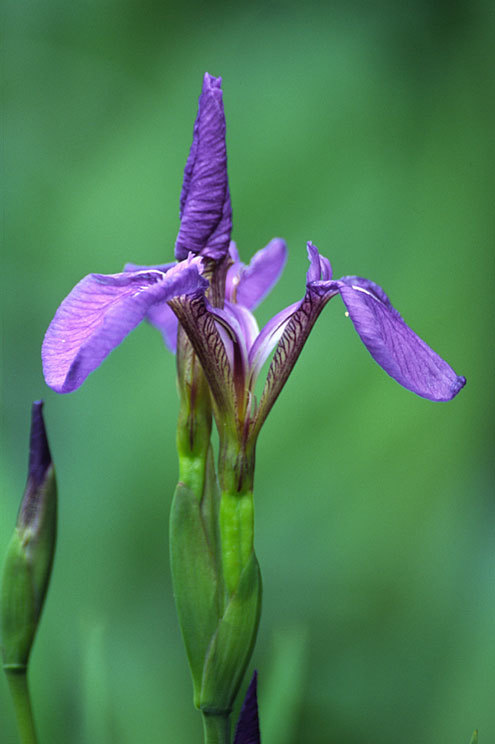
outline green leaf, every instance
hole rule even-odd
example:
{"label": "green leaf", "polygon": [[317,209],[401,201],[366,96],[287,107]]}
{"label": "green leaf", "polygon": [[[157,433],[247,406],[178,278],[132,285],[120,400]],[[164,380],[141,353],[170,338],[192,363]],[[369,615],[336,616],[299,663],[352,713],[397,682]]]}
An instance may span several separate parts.
{"label": "green leaf", "polygon": [[470,744],[478,744],[478,730],[475,730],[470,741]]}

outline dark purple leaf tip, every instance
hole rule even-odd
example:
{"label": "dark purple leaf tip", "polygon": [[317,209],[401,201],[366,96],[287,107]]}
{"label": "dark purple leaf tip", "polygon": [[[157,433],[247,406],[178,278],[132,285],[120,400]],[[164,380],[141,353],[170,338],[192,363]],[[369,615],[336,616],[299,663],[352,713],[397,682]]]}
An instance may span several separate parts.
{"label": "dark purple leaf tip", "polygon": [[259,723],[257,695],[257,671],[255,670],[247,691],[240,714],[235,733],[234,744],[260,744],[261,740],[260,734]]}
{"label": "dark purple leaf tip", "polygon": [[36,489],[44,482],[46,472],[52,463],[52,460],[47,437],[42,411],[44,403],[40,400],[32,403],[31,418],[30,447],[29,455],[28,478]]}

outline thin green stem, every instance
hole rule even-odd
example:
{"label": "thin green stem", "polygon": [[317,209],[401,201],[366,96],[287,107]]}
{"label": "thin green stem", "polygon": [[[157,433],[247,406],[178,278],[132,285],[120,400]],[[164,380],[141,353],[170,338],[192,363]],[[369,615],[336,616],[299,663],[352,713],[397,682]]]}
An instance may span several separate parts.
{"label": "thin green stem", "polygon": [[228,715],[220,715],[210,714],[203,712],[204,740],[205,744],[230,744],[230,721]]}
{"label": "thin green stem", "polygon": [[37,738],[34,723],[29,691],[27,676],[27,668],[5,668],[6,675],[9,685],[14,705],[20,744],[37,744]]}

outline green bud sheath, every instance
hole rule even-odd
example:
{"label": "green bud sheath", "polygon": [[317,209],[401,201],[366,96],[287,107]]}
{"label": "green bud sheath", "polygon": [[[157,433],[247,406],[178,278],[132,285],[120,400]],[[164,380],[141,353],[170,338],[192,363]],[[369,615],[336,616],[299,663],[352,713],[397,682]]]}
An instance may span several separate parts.
{"label": "green bud sheath", "polygon": [[185,484],[179,482],[173,500],[170,519],[170,536],[171,566],[175,598],[179,621],[193,680],[195,706],[199,708],[201,700],[201,689],[204,661],[221,613],[222,592],[217,551],[218,542],[214,518],[218,493],[212,455],[210,449],[202,498],[198,500],[198,494]]}
{"label": "green bud sheath", "polygon": [[1,594],[1,624],[3,661],[5,669],[25,669],[28,663],[29,656],[41,613],[50,577],[55,548],[57,501],[55,476],[42,415],[42,402],[35,402],[32,408],[31,436],[28,478],[15,529],[9,545],[4,566]]}
{"label": "green bud sheath", "polygon": [[229,598],[211,641],[205,661],[203,672],[200,706],[203,711],[209,714],[230,713],[252,653],[256,638],[260,618],[262,589],[259,565],[253,551],[240,577],[236,590]]}

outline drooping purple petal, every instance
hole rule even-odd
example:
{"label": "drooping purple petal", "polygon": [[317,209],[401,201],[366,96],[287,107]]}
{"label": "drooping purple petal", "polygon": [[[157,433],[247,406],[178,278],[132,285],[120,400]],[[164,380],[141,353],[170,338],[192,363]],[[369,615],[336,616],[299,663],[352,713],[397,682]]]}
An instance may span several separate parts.
{"label": "drooping purple petal", "polygon": [[198,112],[194,127],[192,143],[184,174],[184,179],[180,202],[180,211],[181,223],[176,242],[175,254],[178,261],[186,258],[189,252],[218,260],[225,256],[228,250],[232,225],[232,214],[228,183],[225,133],[226,129],[221,86],[221,78],[217,78],[205,73],[202,92],[199,99]]}
{"label": "drooping purple petal", "polygon": [[270,243],[254,255],[249,265],[245,266],[237,259],[227,272],[226,291],[226,298],[253,311],[270,291],[281,275],[287,259],[287,250],[285,242],[279,238],[273,238]]}
{"label": "drooping purple petal", "polygon": [[466,382],[465,378],[458,376],[448,364],[408,327],[381,288],[373,282],[357,277],[343,277],[340,281],[340,293],[359,336],[376,362],[392,377],[404,387],[425,398],[435,401],[450,401],[459,392]]}
{"label": "drooping purple petal", "polygon": [[245,696],[236,728],[234,744],[260,744],[260,734],[257,695],[257,673],[255,670],[252,678]]}
{"label": "drooping purple petal", "polygon": [[[166,346],[172,353],[176,353],[177,343],[178,322],[175,315],[167,303],[159,303],[151,306],[147,313],[146,318],[152,325],[160,331]],[[138,265],[131,263],[126,263],[124,267],[124,272],[131,272],[156,269],[165,273],[177,265],[175,261],[171,263],[156,265]]]}
{"label": "drooping purple petal", "polygon": [[177,295],[190,293],[207,286],[207,282],[200,274],[201,258],[196,258],[178,264],[166,273],[155,270],[128,272],[111,275],[91,274],[82,279],[60,305],[46,333],[42,349],[43,369],[47,384],[59,393],[70,392],[78,388],[86,378],[145,316],[156,303],[163,303]]}

